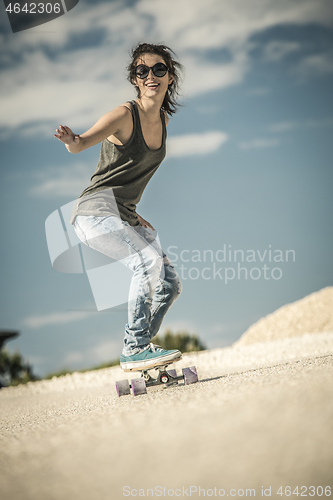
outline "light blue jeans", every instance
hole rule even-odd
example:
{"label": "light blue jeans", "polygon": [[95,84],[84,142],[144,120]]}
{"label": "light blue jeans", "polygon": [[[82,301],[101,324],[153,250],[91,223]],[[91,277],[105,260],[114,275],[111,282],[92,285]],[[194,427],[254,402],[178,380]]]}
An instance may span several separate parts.
{"label": "light blue jeans", "polygon": [[166,313],[171,306],[181,293],[182,287],[178,274],[152,234],[141,225],[131,226],[116,216],[79,216],[75,219],[74,228],[77,235],[83,243],[115,260],[120,261],[133,272],[130,286],[128,304],[128,322],[125,327],[124,345],[122,354],[129,356],[138,352],[149,343],[152,338],[157,334]]}

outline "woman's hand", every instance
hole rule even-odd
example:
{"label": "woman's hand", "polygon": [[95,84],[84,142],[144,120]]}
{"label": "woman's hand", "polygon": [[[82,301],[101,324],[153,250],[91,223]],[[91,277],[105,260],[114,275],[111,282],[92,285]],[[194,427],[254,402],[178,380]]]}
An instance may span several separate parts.
{"label": "woman's hand", "polygon": [[138,220],[141,225],[145,228],[149,228],[153,230],[154,231],[155,231],[154,227],[147,221],[144,219],[138,214],[137,213]]}
{"label": "woman's hand", "polygon": [[59,129],[55,129],[57,130],[55,131],[59,133],[53,136],[57,138],[66,145],[75,145],[79,143],[80,139],[79,135],[74,134],[70,128],[69,127],[60,125]]}

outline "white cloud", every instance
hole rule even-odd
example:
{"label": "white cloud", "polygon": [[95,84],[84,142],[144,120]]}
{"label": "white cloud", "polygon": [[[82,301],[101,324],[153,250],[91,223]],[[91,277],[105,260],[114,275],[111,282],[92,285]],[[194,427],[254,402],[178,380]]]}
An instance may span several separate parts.
{"label": "white cloud", "polygon": [[82,163],[77,163],[59,167],[59,166],[50,167],[34,173],[35,179],[35,183],[30,191],[30,195],[41,198],[60,197],[64,196],[67,198],[71,196],[77,197],[88,185],[94,169],[91,168],[91,165],[87,165]]}
{"label": "white cloud", "polygon": [[306,80],[310,77],[319,76],[325,76],[333,73],[333,51],[329,51],[329,52],[311,55],[306,57],[302,60],[293,68],[292,73],[302,82]]}
{"label": "white cloud", "polygon": [[168,157],[180,157],[185,156],[211,153],[215,151],[228,140],[228,135],[220,131],[211,131],[197,134],[187,134],[169,138],[167,147],[168,149]]}
{"label": "white cloud", "polygon": [[77,351],[70,351],[64,356],[63,363],[62,361],[63,366],[71,366],[81,362],[85,359],[85,355],[81,352]]}
{"label": "white cloud", "polygon": [[32,328],[39,328],[52,325],[64,324],[85,319],[91,315],[91,312],[85,311],[70,311],[66,312],[54,313],[47,314],[35,315],[29,316],[23,319],[22,324],[23,327]]}
{"label": "white cloud", "polygon": [[[171,331],[173,333],[187,332],[191,334],[197,334],[197,326],[193,323],[187,320],[177,320],[179,321],[166,322],[166,323],[163,327],[159,333],[159,335],[164,336],[167,331]],[[152,340],[153,344],[154,342],[154,337]]]}
{"label": "white cloud", "polygon": [[209,334],[220,335],[228,332],[228,326],[224,323],[215,323],[206,329],[206,333]]}
{"label": "white cloud", "polygon": [[253,88],[248,91],[247,92],[248,95],[253,96],[260,96],[267,95],[271,92],[269,88],[261,87],[257,87],[259,88]]}
{"label": "white cloud", "polygon": [[225,64],[217,64],[203,58],[184,55],[182,62],[186,69],[184,81],[182,88],[182,94],[186,96],[191,97],[207,92],[225,88],[241,83],[249,67],[247,56],[244,50],[239,50],[234,56],[232,62]]}
{"label": "white cloud", "polygon": [[301,125],[297,122],[293,121],[284,121],[286,122],[281,122],[273,124],[269,126],[269,131],[275,133],[287,132],[288,131],[293,130],[299,127]]}
{"label": "white cloud", "polygon": [[[118,104],[131,98],[132,88],[120,72],[114,75],[109,69],[107,79],[100,79],[101,60],[96,60],[95,50],[64,54],[60,61],[51,61],[41,52],[26,55],[26,64],[20,66],[0,77],[3,92],[0,98],[0,106],[2,110],[0,118],[0,126],[7,128],[24,127],[25,135],[39,134],[39,130],[34,130],[37,121],[53,123],[53,129],[45,127],[43,136],[52,136],[59,124],[66,122],[72,128],[78,129],[80,134],[97,121],[99,117],[112,109]],[[105,55],[105,64],[122,68],[123,64],[113,60]],[[84,74],[83,68],[90,68],[88,73]],[[105,48],[101,50],[100,57],[106,52]],[[82,65],[78,66],[77,61],[78,57]],[[23,80],[22,84],[12,83]]]}
{"label": "white cloud", "polygon": [[109,340],[103,341],[95,346],[91,351],[89,351],[96,361],[97,362],[102,362],[108,359],[113,359],[119,356],[120,353],[119,348],[122,341],[122,334],[119,335],[119,340],[115,341],[116,340]]}
{"label": "white cloud", "polygon": [[282,133],[286,132],[300,128],[316,128],[331,127],[333,124],[333,118],[331,117],[320,119],[309,119],[302,121],[304,122],[293,121],[277,122],[279,123],[271,124],[268,128],[270,132],[275,133]]}
{"label": "white cloud", "polygon": [[[126,80],[126,68],[129,48],[139,40],[162,41],[172,46],[186,67],[183,94],[188,97],[242,83],[250,67],[249,51],[254,45],[248,41],[254,34],[281,23],[292,23],[303,24],[311,22],[332,25],[333,17],[330,0],[278,0],[233,0],[181,0],[140,0],[130,8],[124,6],[122,1],[86,4],[51,22],[46,33],[43,26],[18,33],[13,36],[0,36],[2,46],[1,59],[9,65],[0,74],[0,84],[2,91],[0,98],[2,136],[19,133],[32,137],[50,136],[52,128],[64,122],[81,133],[92,126],[100,116],[125,101],[134,97],[134,93]],[[295,70],[297,75],[306,78],[315,74],[330,74],[333,70],[331,54],[307,57]],[[99,46],[70,51],[65,49],[75,37],[85,35],[91,28],[105,34],[105,38]],[[266,57],[276,60],[297,49],[296,44],[276,42],[266,47]],[[205,52],[210,49],[226,49],[230,54],[230,61],[226,63],[209,60]],[[45,51],[54,53],[52,58],[45,55]]]}
{"label": "white cloud", "polygon": [[70,351],[66,353],[61,363],[62,366],[69,367],[72,369],[84,367],[91,367],[106,362],[117,359],[121,353],[122,345],[122,334],[118,334],[118,340],[104,340],[95,346],[94,348],[80,351]]}
{"label": "white cloud", "polygon": [[330,0],[304,0],[300,2],[296,0],[235,0],[205,0],[205,3],[200,0],[167,0],[141,0],[137,5],[138,12],[154,18],[154,35],[174,41],[179,50],[195,49],[199,50],[227,46],[236,48],[243,44],[254,33],[282,23],[294,23],[301,24],[311,22],[318,22],[329,26],[333,19],[333,13]]}
{"label": "white cloud", "polygon": [[276,62],[282,59],[287,55],[295,51],[299,51],[301,47],[301,43],[282,41],[275,41],[268,43],[264,50],[264,60]]}
{"label": "white cloud", "polygon": [[311,119],[307,120],[304,122],[306,127],[312,128],[331,127],[333,124],[333,117],[327,117],[329,118],[319,119],[320,120],[315,119]]}
{"label": "white cloud", "polygon": [[264,139],[258,138],[260,139],[255,139],[250,141],[242,142],[239,144],[239,148],[242,149],[246,150],[251,149],[260,149],[274,147],[278,145],[279,141],[275,139]]}

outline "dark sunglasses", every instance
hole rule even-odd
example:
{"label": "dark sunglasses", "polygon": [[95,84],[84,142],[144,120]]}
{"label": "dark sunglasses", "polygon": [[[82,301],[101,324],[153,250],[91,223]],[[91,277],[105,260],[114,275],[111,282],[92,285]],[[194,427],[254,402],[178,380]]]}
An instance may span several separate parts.
{"label": "dark sunglasses", "polygon": [[135,74],[138,78],[142,79],[146,78],[149,74],[150,69],[152,70],[153,74],[157,77],[163,77],[167,73],[168,69],[166,65],[162,63],[156,63],[153,67],[149,67],[143,64],[138,65],[135,70]]}

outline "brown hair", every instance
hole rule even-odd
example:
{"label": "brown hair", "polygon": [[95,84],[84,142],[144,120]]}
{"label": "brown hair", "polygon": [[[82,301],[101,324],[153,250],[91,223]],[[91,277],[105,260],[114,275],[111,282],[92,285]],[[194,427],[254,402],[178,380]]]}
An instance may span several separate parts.
{"label": "brown hair", "polygon": [[135,80],[136,76],[135,71],[138,59],[144,54],[156,54],[162,57],[168,69],[170,76],[173,76],[173,80],[171,84],[169,84],[161,109],[165,111],[170,116],[177,111],[177,107],[182,106],[175,100],[179,94],[180,72],[182,70],[183,66],[172,57],[176,55],[168,46],[160,44],[140,43],[132,49],[131,54],[132,61],[128,66],[128,79],[131,84],[136,86],[137,93],[137,97],[140,97],[140,90],[135,84]]}

